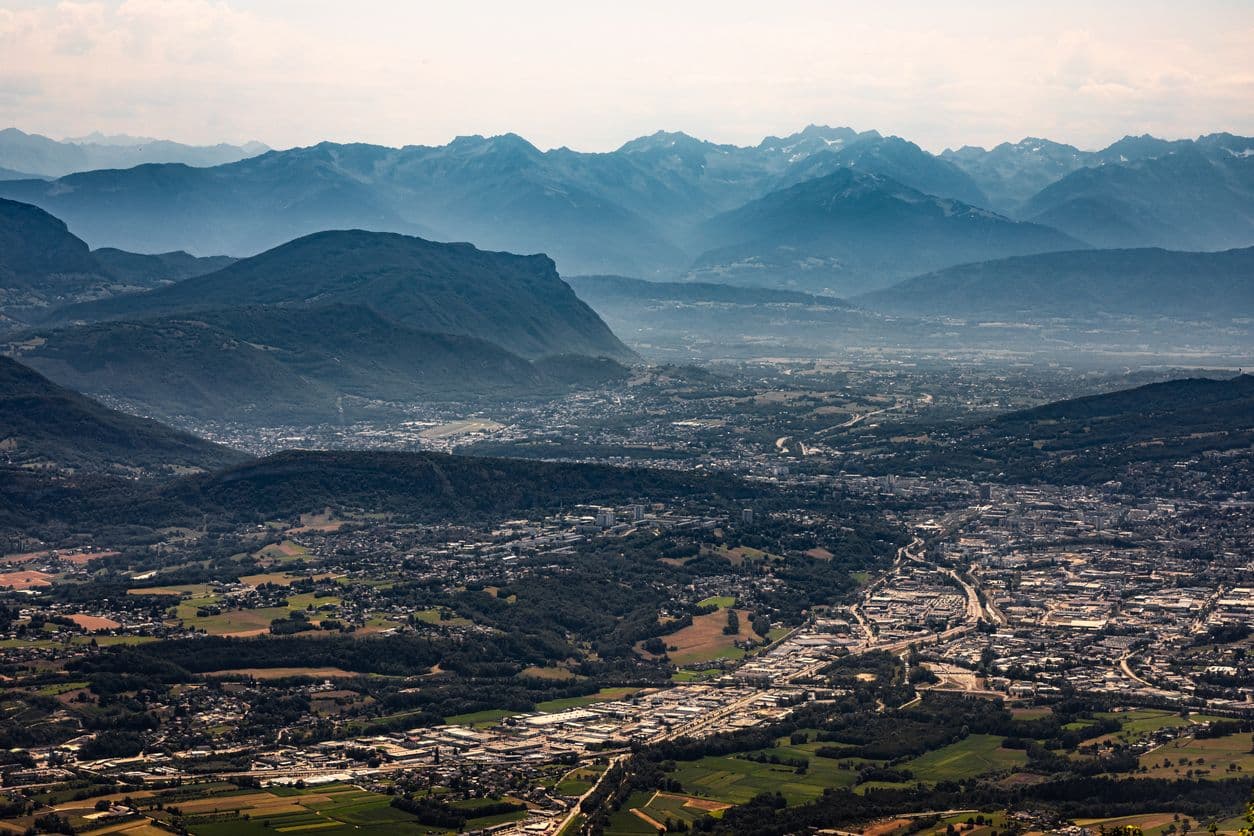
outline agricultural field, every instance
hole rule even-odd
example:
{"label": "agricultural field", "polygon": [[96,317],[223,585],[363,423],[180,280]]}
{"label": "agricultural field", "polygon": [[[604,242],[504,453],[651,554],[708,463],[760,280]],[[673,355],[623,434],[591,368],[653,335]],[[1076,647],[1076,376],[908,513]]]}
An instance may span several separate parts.
{"label": "agricultural field", "polygon": [[730,636],[722,632],[728,623],[727,610],[718,610],[711,613],[694,617],[691,624],[673,633],[662,637],[668,648],[668,655],[673,663],[681,666],[724,659],[731,660],[742,658],[745,654],[745,650],[736,646],[735,642],[750,639],[760,642],[762,638],[752,631],[747,611],[735,610],[740,620],[740,633]]}
{"label": "agricultural field", "polygon": [[668,822],[675,823],[682,822],[690,827],[696,820],[710,815],[718,816],[731,805],[680,794],[660,792],[636,792],[630,796],[619,811],[612,816],[605,832],[607,836],[639,836],[657,834]]}
{"label": "agricultural field", "polygon": [[911,770],[915,780],[930,782],[949,780],[957,781],[992,772],[1004,771],[1027,762],[1025,751],[1001,748],[1002,738],[993,735],[973,734],[958,742],[925,754],[906,763],[901,768]]}
{"label": "agricultural field", "polygon": [[306,548],[291,540],[285,540],[281,542],[269,544],[258,551],[257,556],[276,564],[288,563],[304,556],[309,552]]}
{"label": "agricultural field", "polygon": [[737,599],[733,596],[712,596],[698,602],[697,606],[702,608],[711,607],[715,607],[719,609],[726,609],[734,606]]}
{"label": "agricultural field", "polygon": [[[442,833],[423,830],[412,816],[390,806],[390,798],[340,783],[310,789],[276,788],[268,790],[242,789],[222,781],[155,792],[142,790],[77,800],[44,799],[79,832],[128,834],[132,836],[148,836],[171,833],[170,827],[180,822],[193,836],[216,836],[312,832],[342,836],[354,833],[390,833],[403,826],[408,833]],[[121,802],[127,796],[142,814],[122,821],[100,824],[105,815],[95,810],[97,801]],[[23,821],[11,819],[10,823],[22,830]]]}
{"label": "agricultural field", "polygon": [[535,707],[537,711],[544,713],[554,713],[597,703],[623,699],[635,693],[640,689],[628,687],[607,687],[591,695],[551,700],[537,703]]}
{"label": "agricultural field", "polygon": [[723,558],[735,566],[740,566],[747,562],[752,563],[764,560],[780,560],[780,556],[747,546],[741,546],[730,548],[722,546],[708,548],[709,552]]}
{"label": "agricultural field", "polygon": [[558,667],[548,667],[530,666],[520,671],[518,676],[523,677],[555,681],[571,681],[582,678],[566,668]]}
{"label": "agricultural field", "polygon": [[[424,827],[411,815],[390,806],[391,797],[365,791],[346,784],[332,784],[314,788],[276,787],[263,791],[247,791],[230,794],[211,794],[206,797],[181,800],[174,805],[192,836],[247,836],[278,833],[310,833],[319,836],[346,836],[350,834],[388,834],[402,830],[406,833],[434,835],[449,833],[445,829]],[[521,812],[468,819],[467,829],[483,828],[522,818],[526,814]],[[471,800],[454,804],[472,812],[478,806],[490,802]]]}
{"label": "agricultural field", "polygon": [[[817,750],[829,744],[817,742],[792,744],[782,738],[775,747],[750,753],[743,757],[705,757],[698,761],[680,762],[670,777],[677,779],[687,793],[731,804],[743,804],[762,792],[781,792],[790,805],[810,801],[821,795],[826,788],[854,787],[859,768],[877,763],[857,758],[834,759],[817,756]],[[1026,762],[1025,752],[1001,748],[1002,738],[989,735],[971,735],[961,741],[922,755],[895,768],[912,772],[910,783],[963,779],[1005,770]],[[883,786],[897,786],[873,782],[862,785],[859,789]],[[758,762],[760,758],[778,758],[780,763]],[[808,762],[802,774],[793,763]]]}
{"label": "agricultural field", "polygon": [[[815,758],[810,762],[814,771],[799,776],[795,767],[780,764],[760,763],[737,757],[708,756],[696,761],[680,762],[670,777],[678,781],[685,792],[698,797],[733,805],[745,804],[760,793],[780,791],[790,804],[804,803],[818,798],[826,787],[852,784],[856,774],[850,770],[839,770],[835,761],[829,761],[830,767],[814,763],[823,759]],[[769,750],[784,757],[785,750]]]}
{"label": "agricultural field", "polygon": [[507,717],[514,716],[517,712],[504,709],[486,709],[479,711],[451,716],[444,718],[445,723],[451,725],[466,725],[480,727],[489,727],[496,724]]}
{"label": "agricultural field", "polygon": [[[1201,831],[1202,827],[1188,817],[1171,812],[1151,812],[1142,814],[1114,818],[1098,819],[1076,819],[1076,825],[1097,829],[1104,828],[1108,830],[1123,826],[1134,826],[1140,828],[1146,836],[1162,836],[1171,828],[1170,833],[1179,832],[1184,821],[1189,821],[1192,830]],[[1219,832],[1230,832],[1226,827]]]}
{"label": "agricultural field", "polygon": [[602,764],[578,767],[570,771],[557,782],[555,786],[556,791],[565,796],[577,797],[581,795],[592,787],[598,776],[602,774],[605,768]]}
{"label": "agricultural field", "polygon": [[[290,595],[285,606],[227,609],[214,613],[210,611],[221,608],[223,600],[208,583],[137,588],[129,590],[129,594],[166,595],[179,598],[172,608],[170,622],[218,636],[251,637],[269,632],[271,621],[287,617],[297,611],[306,611],[310,616],[310,621],[316,624],[324,617],[332,617],[343,599],[336,596],[307,592]],[[253,586],[270,583],[282,586],[290,585],[298,577],[284,571],[247,576],[243,581]],[[330,577],[324,574],[316,578]]]}
{"label": "agricultural field", "polygon": [[1191,776],[1212,778],[1218,780],[1254,774],[1254,737],[1249,733],[1240,733],[1207,739],[1188,738],[1172,741],[1143,754],[1140,759],[1140,765],[1148,770],[1147,777],[1174,778]]}

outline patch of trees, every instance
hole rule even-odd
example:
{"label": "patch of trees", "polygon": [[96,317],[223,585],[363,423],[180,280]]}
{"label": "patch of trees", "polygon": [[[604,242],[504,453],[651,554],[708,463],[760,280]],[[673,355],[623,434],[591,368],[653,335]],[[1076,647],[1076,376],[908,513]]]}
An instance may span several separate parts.
{"label": "patch of trees", "polygon": [[416,817],[419,823],[430,826],[460,831],[464,826],[467,820],[465,812],[442,801],[430,798],[412,798],[397,796],[392,799],[391,806]]}
{"label": "patch of trees", "polygon": [[144,739],[135,731],[118,730],[101,732],[81,747],[79,753],[81,758],[88,760],[131,757],[141,753],[144,746]]}
{"label": "patch of trees", "polygon": [[1207,726],[1196,730],[1193,735],[1199,739],[1211,739],[1229,736],[1235,734],[1254,731],[1254,721],[1246,720],[1242,721],[1234,720],[1226,720],[1222,721],[1213,721]]}

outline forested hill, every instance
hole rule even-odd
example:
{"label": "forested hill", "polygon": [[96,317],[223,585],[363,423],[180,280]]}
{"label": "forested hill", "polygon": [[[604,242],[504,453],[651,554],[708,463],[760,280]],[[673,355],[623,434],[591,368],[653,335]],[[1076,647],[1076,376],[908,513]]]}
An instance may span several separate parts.
{"label": "forested hill", "polygon": [[0,355],[0,465],[55,470],[101,470],[135,475],[146,471],[220,467],[246,459],[246,455],[145,419],[114,411],[89,398],[56,385],[33,370],[13,360]]}
{"label": "forested hill", "polygon": [[1004,415],[994,423],[998,426],[1032,425],[1047,422],[1090,421],[1096,419],[1119,419],[1122,432],[1135,433],[1141,426],[1146,431],[1156,433],[1179,432],[1195,425],[1211,429],[1240,429],[1243,423],[1247,429],[1254,427],[1254,375],[1242,374],[1229,379],[1186,378],[1149,384],[1140,387],[1056,402]]}
{"label": "forested hill", "polygon": [[634,356],[558,275],[553,261],[545,256],[482,251],[469,244],[446,244],[398,234],[349,230],[322,232],[300,238],[210,274],[148,292],[68,307],[53,318],[57,321],[90,321],[143,318],[173,313],[244,306],[300,306],[338,304],[361,306],[412,329],[476,337],[528,358],[569,353],[629,360]]}
{"label": "forested hill", "polygon": [[0,524],[36,531],[62,525],[90,527],[106,536],[121,529],[130,538],[174,526],[201,524],[207,515],[230,524],[287,519],[329,507],[346,513],[369,512],[420,523],[460,523],[479,522],[532,513],[557,513],[577,505],[703,499],[721,507],[769,494],[774,489],[717,474],[438,454],[365,451],[291,451],[246,462],[217,472],[194,475],[158,485],[115,481],[103,483],[54,483],[37,474],[21,473],[20,479],[0,480]]}
{"label": "forested hill", "polygon": [[189,478],[160,491],[162,501],[217,509],[229,516],[252,515],[265,520],[328,507],[361,508],[433,521],[447,521],[545,510],[554,511],[580,503],[614,504],[704,494],[731,499],[753,495],[754,489],[731,477],[672,471],[422,453],[358,451],[287,451],[217,473]]}

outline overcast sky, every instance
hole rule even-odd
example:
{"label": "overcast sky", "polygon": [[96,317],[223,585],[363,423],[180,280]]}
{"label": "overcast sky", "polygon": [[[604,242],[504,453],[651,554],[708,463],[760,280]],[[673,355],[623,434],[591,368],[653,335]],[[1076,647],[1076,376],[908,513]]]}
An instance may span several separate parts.
{"label": "overcast sky", "polygon": [[325,140],[438,145],[459,134],[517,132],[540,146],[604,151],[657,129],[680,130],[708,139],[746,145],[814,123],[878,130],[910,138],[930,150],[1043,136],[1092,148],[1144,131],[1172,138],[1222,130],[1254,134],[1254,2],[1243,0],[1036,2],[839,2],[706,0],[409,2],[293,0],[109,0],[101,3],[0,0],[0,123],[61,138],[100,131],[155,136],[196,143],[258,139],[279,148]]}

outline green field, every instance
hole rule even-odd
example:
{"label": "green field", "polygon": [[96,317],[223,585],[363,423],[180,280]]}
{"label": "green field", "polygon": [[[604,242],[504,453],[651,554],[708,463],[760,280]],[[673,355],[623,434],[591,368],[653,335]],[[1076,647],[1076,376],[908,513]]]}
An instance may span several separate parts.
{"label": "green field", "polygon": [[800,747],[783,747],[767,750],[768,754],[798,758],[810,757],[809,772],[798,776],[795,767],[750,761],[741,758],[709,756],[697,761],[680,762],[671,776],[679,781],[686,793],[731,804],[743,804],[764,792],[781,792],[790,805],[816,800],[827,787],[850,786],[857,776],[853,770],[841,770],[835,760],[812,757],[806,749],[808,745]]}
{"label": "green field", "polygon": [[734,606],[737,599],[733,596],[711,596],[698,602],[697,606],[704,608],[713,606],[721,609],[725,609]]}
{"label": "green field", "polygon": [[277,800],[291,799],[286,807],[246,806],[240,811],[245,815],[188,815],[189,830],[196,836],[226,836],[233,834],[313,833],[319,836],[344,836],[355,833],[389,833],[401,828],[413,833],[438,832],[425,830],[416,824],[414,817],[390,806],[390,798],[344,785],[326,785],[302,789],[276,787],[268,794]]}
{"label": "green field", "polygon": [[604,771],[604,767],[599,765],[580,767],[569,771],[555,786],[555,790],[562,795],[577,797],[590,789],[596,780]]}
{"label": "green field", "polygon": [[[196,836],[261,836],[278,833],[309,834],[313,836],[349,836],[353,834],[389,834],[399,832],[430,835],[451,833],[446,830],[421,826],[413,816],[391,806],[389,796],[369,792],[344,784],[331,784],[314,787],[276,787],[267,792],[250,791],[212,796],[221,805],[217,813],[206,807],[194,812],[197,796],[191,796],[180,803],[194,810],[187,815],[189,831]],[[467,829],[480,829],[523,819],[527,814],[523,811],[473,818],[476,809],[493,801],[486,799],[453,802],[468,814]]]}
{"label": "green field", "polygon": [[88,686],[88,682],[64,682],[51,684],[38,689],[35,693],[45,696],[56,696]]}
{"label": "green field", "polygon": [[1251,735],[1247,733],[1238,733],[1222,737],[1206,739],[1185,738],[1173,741],[1143,754],[1140,759],[1140,765],[1146,768],[1148,776],[1162,778],[1181,778],[1192,772],[1194,776],[1220,780],[1254,774],[1254,753],[1251,749]]}
{"label": "green field", "polygon": [[934,782],[946,780],[960,780],[992,772],[1002,771],[1027,762],[1026,751],[1000,748],[1003,738],[998,736],[973,734],[958,742],[934,751],[929,752],[904,764],[902,768],[912,770],[915,780]]}
{"label": "green field", "polygon": [[614,688],[604,688],[594,694],[577,697],[550,700],[537,703],[535,707],[537,711],[544,713],[554,713],[570,709],[607,701],[622,699],[635,693],[639,689],[628,687],[618,687]]}
{"label": "green field", "polygon": [[634,792],[624,803],[620,809],[612,815],[605,831],[606,835],[635,836],[639,834],[655,834],[658,829],[632,810],[638,810],[659,824],[665,824],[669,820],[686,824],[689,830],[694,822],[707,816],[721,816],[722,810],[705,810],[693,805],[714,806],[685,795],[656,792]]}
{"label": "green field", "polygon": [[480,711],[451,716],[444,718],[446,724],[453,725],[490,726],[495,724],[506,717],[515,716],[517,712],[501,709],[487,709]]}
{"label": "green field", "polygon": [[[784,761],[809,761],[805,774],[797,774],[796,767],[784,764],[761,763],[740,757],[705,757],[698,761],[680,762],[671,776],[679,781],[686,793],[732,804],[743,804],[762,792],[781,792],[789,804],[804,803],[818,798],[826,788],[853,787],[859,768],[875,762],[853,758],[831,759],[817,756],[816,751],[827,744],[813,741],[790,746],[787,739],[781,739],[776,747],[748,754],[774,756]],[[1026,762],[1026,752],[1001,748],[1002,737],[988,735],[971,735],[961,741],[923,755],[900,766],[913,772],[912,782],[954,780],[1005,770]],[[871,783],[860,786],[859,790],[883,785]]]}

